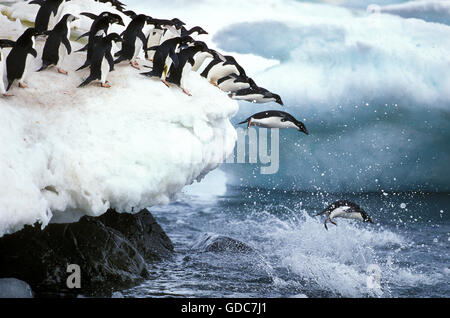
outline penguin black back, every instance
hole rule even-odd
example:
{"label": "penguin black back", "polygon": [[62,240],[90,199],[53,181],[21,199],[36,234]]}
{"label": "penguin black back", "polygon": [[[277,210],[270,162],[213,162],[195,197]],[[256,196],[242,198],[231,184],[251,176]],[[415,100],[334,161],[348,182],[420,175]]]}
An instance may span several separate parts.
{"label": "penguin black back", "polygon": [[147,22],[151,22],[151,18],[145,15],[141,14],[134,17],[125,30],[122,35],[123,39],[122,49],[115,55],[119,57],[115,62],[116,64],[124,60],[131,60],[135,52],[135,46],[137,38],[141,40],[145,51],[146,47],[147,39],[142,30]]}
{"label": "penguin black back", "polygon": [[[50,19],[51,13],[56,17],[58,10],[60,6],[65,0],[34,0],[28,3],[31,4],[36,4],[40,5],[40,9],[39,9],[35,19],[35,28],[37,32],[42,32],[48,30],[48,26]],[[69,1],[71,0],[66,0]]]}
{"label": "penguin black back", "polygon": [[28,53],[37,58],[37,53],[33,46],[34,46],[34,37],[39,33],[33,28],[28,28],[17,40],[14,46],[8,56],[6,60],[7,70],[8,86],[6,90],[8,91],[15,79],[19,79],[22,77],[25,71],[27,57]]}

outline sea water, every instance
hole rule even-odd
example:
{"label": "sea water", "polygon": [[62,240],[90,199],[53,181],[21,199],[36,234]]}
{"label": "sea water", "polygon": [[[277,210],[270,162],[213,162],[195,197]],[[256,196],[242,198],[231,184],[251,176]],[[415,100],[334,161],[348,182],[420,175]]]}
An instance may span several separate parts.
{"label": "sea water", "polygon": [[[150,208],[153,214],[172,240],[175,247],[175,254],[172,259],[151,266],[150,273],[152,278],[139,286],[122,292],[127,297],[450,297],[450,219],[449,214],[450,194],[426,193],[366,193],[340,194],[266,190],[230,186],[224,195],[206,200],[188,197],[168,206]],[[340,199],[349,199],[360,204],[373,219],[375,224],[336,218],[337,226],[328,224],[328,232],[323,225],[324,217],[315,217],[326,205]],[[197,248],[204,235],[221,235],[238,240],[252,248],[255,252],[239,251],[207,251]]]}

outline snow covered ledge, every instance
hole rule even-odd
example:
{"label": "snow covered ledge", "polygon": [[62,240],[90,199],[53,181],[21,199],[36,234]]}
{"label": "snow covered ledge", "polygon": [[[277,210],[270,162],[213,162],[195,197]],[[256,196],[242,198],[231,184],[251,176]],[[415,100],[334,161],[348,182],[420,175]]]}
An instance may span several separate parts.
{"label": "snow covered ledge", "polygon": [[[38,73],[30,72],[27,89],[19,89],[15,83],[11,91],[15,96],[7,98],[0,97],[0,236],[20,230],[24,225],[39,222],[44,228],[49,222],[76,221],[81,215],[100,216],[110,208],[123,212],[136,213],[147,207],[158,204],[167,204],[185,186],[199,179],[218,166],[221,161],[233,151],[237,133],[229,120],[238,111],[238,105],[196,73],[191,73],[187,86],[193,96],[189,97],[178,88],[167,88],[160,82],[145,78],[127,64],[118,65],[108,78],[113,88],[106,89],[94,84],[82,89],[76,88],[87,75],[89,70],[74,72],[84,61],[85,53],[74,53],[65,60],[64,68],[70,72],[68,76],[60,75],[53,69]],[[19,30],[19,25],[0,15],[0,22],[3,34],[8,29],[8,36],[15,39],[23,30]],[[38,57],[30,69],[37,70],[40,66],[40,56],[44,42],[39,40],[37,44]],[[72,42],[73,52],[82,45]]]}

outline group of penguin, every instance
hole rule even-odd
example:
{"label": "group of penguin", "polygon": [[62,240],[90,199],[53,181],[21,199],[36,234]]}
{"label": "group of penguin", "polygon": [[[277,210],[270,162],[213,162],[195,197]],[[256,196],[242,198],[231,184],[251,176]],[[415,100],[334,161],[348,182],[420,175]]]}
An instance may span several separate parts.
{"label": "group of penguin", "polygon": [[[108,73],[113,71],[116,64],[126,61],[134,68],[140,69],[137,58],[143,51],[147,60],[154,61],[150,71],[141,73],[145,76],[160,80],[169,88],[171,84],[181,88],[184,93],[190,96],[185,84],[188,72],[198,71],[206,59],[212,59],[200,74],[213,85],[228,93],[229,97],[236,100],[244,100],[256,103],[275,102],[283,106],[280,96],[258,86],[232,56],[225,56],[194,38],[207,32],[197,25],[189,30],[185,28],[185,23],[178,19],[159,19],[125,10],[125,5],[117,0],[100,0],[100,2],[109,2],[118,10],[129,17],[131,21],[122,33],[107,33],[112,24],[125,25],[120,15],[106,11],[98,15],[88,12],[79,13],[93,20],[89,31],[77,39],[88,37],[88,43],[77,52],[86,52],[86,61],[76,71],[89,67],[91,74],[77,87],[83,87],[98,79],[102,87],[111,87],[107,80]],[[37,71],[43,71],[54,65],[60,74],[68,74],[61,66],[66,56],[71,54],[72,50],[70,41],[71,31],[71,23],[79,18],[71,14],[66,14],[59,19],[64,3],[71,0],[33,0],[28,3],[40,5],[33,28],[29,28],[15,41],[0,39],[0,78],[3,79],[3,48],[12,48],[6,59],[7,87],[0,79],[0,91],[5,96],[13,96],[7,92],[17,79],[19,87],[26,88],[25,79],[30,67],[31,56],[37,57],[35,46],[36,36],[45,36],[46,39],[42,54],[42,66]],[[270,128],[293,128],[305,134],[309,134],[305,125],[286,112],[270,110],[256,113],[238,124],[246,123],[248,128],[255,126]],[[326,214],[325,225],[327,230],[327,220],[336,225],[333,219],[339,217],[359,220],[373,223],[370,217],[356,204],[346,200],[340,200],[330,205],[318,215]],[[121,43],[121,48],[115,53],[115,43]],[[55,25],[50,31],[50,25]]]}

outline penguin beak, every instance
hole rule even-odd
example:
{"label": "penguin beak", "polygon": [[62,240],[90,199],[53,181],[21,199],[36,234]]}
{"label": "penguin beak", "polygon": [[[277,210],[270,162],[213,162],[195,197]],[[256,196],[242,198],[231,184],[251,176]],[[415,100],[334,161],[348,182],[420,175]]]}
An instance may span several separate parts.
{"label": "penguin beak", "polygon": [[303,134],[309,135],[309,133],[307,129],[303,123],[298,123],[297,126],[299,131],[305,133]]}

